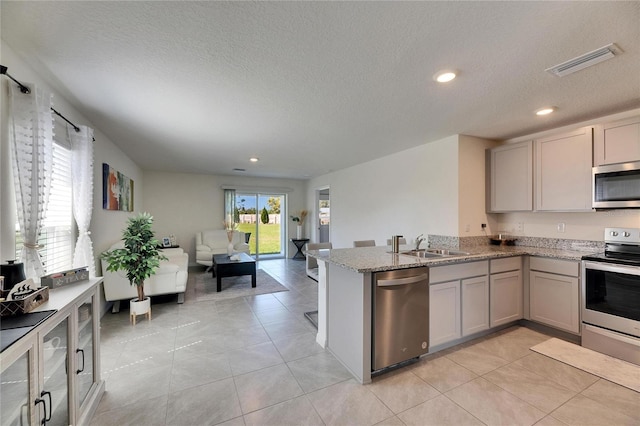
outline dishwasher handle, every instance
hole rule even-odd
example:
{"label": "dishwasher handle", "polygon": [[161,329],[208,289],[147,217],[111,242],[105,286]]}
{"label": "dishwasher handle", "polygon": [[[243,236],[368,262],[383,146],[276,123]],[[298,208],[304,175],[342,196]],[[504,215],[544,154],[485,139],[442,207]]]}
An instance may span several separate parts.
{"label": "dishwasher handle", "polygon": [[428,274],[423,274],[419,275],[405,278],[389,279],[385,279],[377,280],[376,285],[378,287],[384,287],[397,286],[417,283],[423,281],[428,281]]}

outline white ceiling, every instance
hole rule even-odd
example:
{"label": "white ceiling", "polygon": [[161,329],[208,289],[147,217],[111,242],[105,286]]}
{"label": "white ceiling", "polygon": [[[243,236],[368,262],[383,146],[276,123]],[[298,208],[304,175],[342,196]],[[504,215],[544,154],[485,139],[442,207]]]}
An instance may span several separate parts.
{"label": "white ceiling", "polygon": [[[2,38],[143,169],[208,174],[234,174],[232,168],[244,168],[249,176],[308,178],[357,164],[452,135],[465,134],[494,139],[506,139],[640,107],[640,2],[253,2],[161,1],[99,2],[95,1],[15,2],[3,0],[0,5]],[[562,78],[554,77],[543,70],[613,42],[625,52],[609,61]],[[437,85],[431,78],[437,70],[453,67],[461,71],[458,78],[447,85]],[[560,109],[550,117],[535,117],[534,110],[552,104]],[[250,155],[261,158],[257,164],[248,163]]]}

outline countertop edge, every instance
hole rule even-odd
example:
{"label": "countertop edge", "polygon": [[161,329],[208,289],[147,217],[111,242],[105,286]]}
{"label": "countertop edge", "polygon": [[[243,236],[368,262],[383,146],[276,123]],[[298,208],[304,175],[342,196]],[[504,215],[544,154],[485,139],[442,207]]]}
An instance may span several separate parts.
{"label": "countertop edge", "polygon": [[561,260],[580,261],[583,256],[593,252],[522,246],[482,246],[466,250],[471,254],[465,255],[423,259],[403,254],[389,252],[389,247],[379,247],[309,250],[306,254],[316,259],[330,263],[358,273],[367,273],[412,268],[424,266],[431,267],[460,263],[526,255],[552,258]]}

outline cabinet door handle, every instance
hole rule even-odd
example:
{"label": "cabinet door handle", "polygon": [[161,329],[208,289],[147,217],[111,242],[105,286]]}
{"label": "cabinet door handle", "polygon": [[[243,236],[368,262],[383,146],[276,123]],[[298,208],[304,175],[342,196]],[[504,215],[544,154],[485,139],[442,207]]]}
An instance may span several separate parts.
{"label": "cabinet door handle", "polygon": [[43,401],[44,405],[45,417],[42,421],[41,424],[45,426],[47,422],[51,421],[52,402],[51,393],[48,391],[44,391],[44,389],[41,393],[41,397],[47,396],[49,401],[49,406],[48,415],[47,412],[47,404]]}
{"label": "cabinet door handle", "polygon": [[82,354],[82,368],[77,370],[76,373],[77,374],[78,374],[84,371],[85,365],[84,350],[82,349],[77,349],[76,352],[77,353],[81,352]]}
{"label": "cabinet door handle", "polygon": [[39,398],[36,398],[34,404],[36,406],[41,403],[43,404],[44,415],[42,420],[41,423],[43,425],[47,424],[46,423],[46,404],[44,400]]}

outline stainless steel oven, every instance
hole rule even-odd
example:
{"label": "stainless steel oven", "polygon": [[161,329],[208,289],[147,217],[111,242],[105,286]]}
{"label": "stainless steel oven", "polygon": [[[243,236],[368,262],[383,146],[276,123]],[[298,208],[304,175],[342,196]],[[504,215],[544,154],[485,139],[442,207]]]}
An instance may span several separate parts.
{"label": "stainless steel oven", "polygon": [[631,162],[597,167],[593,167],[592,172],[593,179],[592,184],[592,208],[597,209],[630,208],[640,208],[640,162]]}
{"label": "stainless steel oven", "polygon": [[640,365],[640,229],[607,228],[605,232],[605,252],[583,257],[582,266],[582,346]]}

